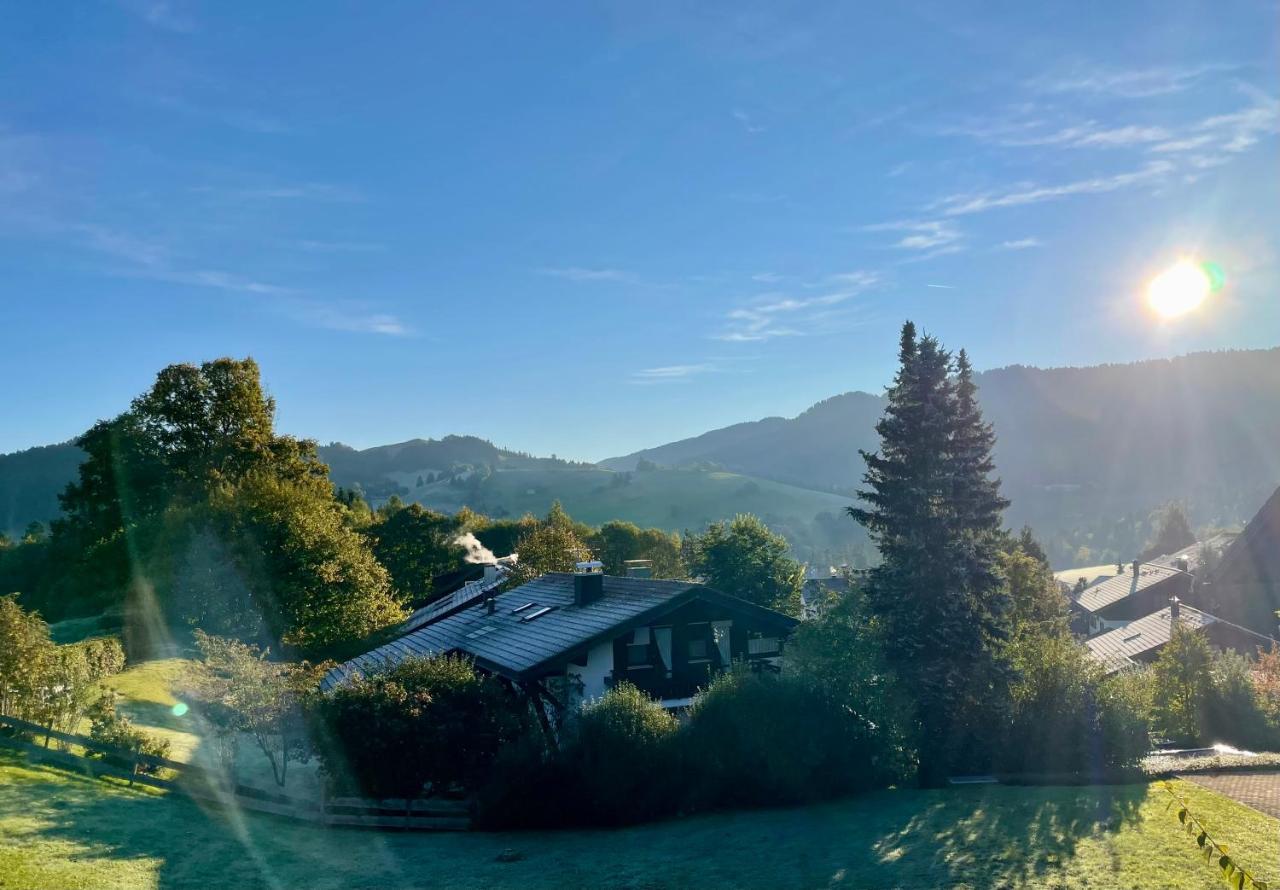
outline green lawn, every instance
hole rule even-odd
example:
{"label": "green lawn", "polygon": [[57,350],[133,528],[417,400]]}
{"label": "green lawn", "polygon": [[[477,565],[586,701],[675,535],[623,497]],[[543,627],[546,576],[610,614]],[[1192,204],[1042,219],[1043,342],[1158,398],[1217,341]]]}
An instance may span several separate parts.
{"label": "green lawn", "polygon": [[[400,834],[321,829],[262,816],[207,812],[183,797],[136,791],[29,764],[18,755],[0,748],[0,888],[348,888],[505,887],[538,888],[889,887],[1220,888],[1222,879],[1191,852],[1196,848],[1165,807],[1167,795],[1158,785],[1105,788],[1023,788],[982,786],[935,792],[889,791],[822,806],[704,816],[619,831],[500,834]],[[1180,783],[1181,792],[1240,860],[1263,876],[1278,876],[1275,840],[1280,823],[1191,784]],[[494,858],[507,847],[524,855],[521,861],[502,863]]]}

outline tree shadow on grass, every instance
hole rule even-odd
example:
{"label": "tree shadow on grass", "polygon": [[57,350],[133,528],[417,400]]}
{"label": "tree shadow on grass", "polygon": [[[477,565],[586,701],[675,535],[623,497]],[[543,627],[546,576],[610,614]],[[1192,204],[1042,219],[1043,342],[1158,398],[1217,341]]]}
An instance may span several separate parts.
{"label": "tree shadow on grass", "polygon": [[1141,820],[1140,811],[1150,792],[1147,785],[1027,788],[984,786],[930,792],[934,800],[894,827],[888,827],[872,845],[873,864],[866,871],[887,886],[968,886],[985,888],[1018,887],[1030,883],[1039,884],[1065,868],[1083,841],[1112,835]]}
{"label": "tree shadow on grass", "polygon": [[[116,789],[56,769],[23,763],[22,782],[0,786],[0,825],[15,827],[8,842],[21,849],[49,850],[48,859],[74,858],[77,876],[114,873],[130,866],[149,876],[137,885],[172,890],[215,887],[309,888],[492,887],[855,887],[991,888],[1051,885],[1068,871],[1081,843],[1111,836],[1136,823],[1151,790],[1146,785],[1074,788],[1018,788],[991,786],[924,792],[880,792],[820,806],[715,814],[614,831],[534,832],[519,834],[393,834],[326,829],[267,816],[200,806],[176,793],[160,798],[149,793]],[[99,886],[107,880],[61,880],[52,871],[39,886]],[[517,848],[523,859],[509,864],[495,863],[495,854],[506,846]]]}

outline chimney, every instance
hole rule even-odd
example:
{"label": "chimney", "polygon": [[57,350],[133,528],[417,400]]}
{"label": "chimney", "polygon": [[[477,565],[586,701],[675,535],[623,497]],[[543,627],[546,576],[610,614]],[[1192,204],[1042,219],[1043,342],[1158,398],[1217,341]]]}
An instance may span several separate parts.
{"label": "chimney", "polygon": [[1136,578],[1140,573],[1140,561],[1135,559],[1132,564],[1133,573]]}
{"label": "chimney", "polygon": [[496,594],[489,592],[485,598],[485,605],[486,615],[493,615],[496,611]]}
{"label": "chimney", "polygon": [[1189,572],[1189,561],[1187,557],[1183,556],[1179,556],[1174,561],[1174,568],[1184,573]]}
{"label": "chimney", "polygon": [[1176,623],[1180,616],[1180,599],[1175,595],[1170,598],[1170,614],[1171,624]]}
{"label": "chimney", "polygon": [[497,564],[486,564],[483,569],[483,582],[485,586],[489,586],[500,579]]}
{"label": "chimney", "polygon": [[575,567],[574,584],[574,604],[579,607],[584,606],[601,598],[603,594],[603,565],[600,561],[578,562]]}

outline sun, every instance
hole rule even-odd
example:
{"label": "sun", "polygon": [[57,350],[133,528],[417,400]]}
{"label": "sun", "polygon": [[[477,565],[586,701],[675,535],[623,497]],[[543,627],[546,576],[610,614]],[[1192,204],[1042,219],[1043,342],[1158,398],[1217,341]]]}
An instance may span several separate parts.
{"label": "sun", "polygon": [[1154,278],[1147,287],[1147,302],[1154,312],[1162,318],[1171,319],[1187,314],[1202,304],[1212,291],[1214,282],[1209,273],[1202,265],[1185,257]]}

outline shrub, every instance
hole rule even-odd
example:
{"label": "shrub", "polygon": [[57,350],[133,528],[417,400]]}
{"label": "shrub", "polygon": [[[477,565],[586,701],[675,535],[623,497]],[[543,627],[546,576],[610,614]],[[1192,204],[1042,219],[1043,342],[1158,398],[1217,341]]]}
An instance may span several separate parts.
{"label": "shrub", "polygon": [[897,774],[895,758],[886,754],[880,734],[828,690],[803,678],[751,671],[741,665],[715,679],[695,700],[685,732],[687,766],[694,789],[694,806],[701,808],[748,804],[781,804],[816,800],[889,784]]}
{"label": "shrub", "polygon": [[1076,642],[1066,637],[1030,634],[1018,638],[1010,647],[1011,660],[1019,676],[1013,685],[1010,718],[996,762],[1000,771],[1012,773],[1089,773],[1136,762],[1148,749],[1148,727],[1143,691],[1134,681],[1104,678],[1103,670]]}
{"label": "shrub", "polygon": [[449,657],[407,659],[389,670],[354,680],[317,698],[313,707],[318,748],[324,770],[339,790],[353,790],[374,798],[418,797],[427,785],[441,790],[458,784],[475,788],[504,743],[518,737],[525,722],[525,708],[493,678],[477,675],[468,659]]}
{"label": "shrub", "polygon": [[477,796],[477,822],[491,828],[623,825],[678,813],[685,801],[687,785],[681,777],[678,743],[680,737],[678,721],[633,685],[622,683],[584,707],[562,731],[559,749],[549,749],[539,737],[529,736],[507,746],[496,759],[488,781]]}
{"label": "shrub", "polygon": [[[151,736],[133,727],[129,718],[116,712],[113,692],[101,697],[89,710],[88,715],[91,721],[90,738],[96,742],[135,753],[155,757],[168,758],[170,751],[170,741]],[[131,767],[134,761],[127,757],[99,752],[89,752],[87,756],[100,758],[120,766]],[[139,771],[150,773],[155,772],[158,768],[141,764]]]}
{"label": "shrub", "polygon": [[643,821],[676,813],[681,803],[677,742],[679,727],[677,720],[652,699],[629,683],[621,683],[585,707],[570,726],[562,756],[578,768],[577,801],[589,824],[610,825]]}

